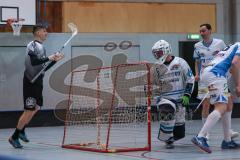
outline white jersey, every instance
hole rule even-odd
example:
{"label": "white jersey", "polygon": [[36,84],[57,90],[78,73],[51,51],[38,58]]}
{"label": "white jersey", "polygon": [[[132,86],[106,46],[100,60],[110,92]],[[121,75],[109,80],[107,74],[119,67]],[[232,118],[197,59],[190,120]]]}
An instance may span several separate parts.
{"label": "white jersey", "polygon": [[220,103],[228,103],[228,98],[229,96],[228,91],[227,78],[227,74],[232,64],[232,60],[233,60],[235,56],[240,56],[240,43],[238,42],[233,45],[227,47],[216,55],[215,54],[214,58],[203,71],[202,75],[202,79],[206,86],[208,86],[208,89],[210,97],[210,102],[211,104]]}
{"label": "white jersey", "polygon": [[[156,91],[158,92],[159,96],[169,99],[173,99],[179,102],[181,98],[184,94],[188,94],[190,96],[193,90],[194,86],[194,77],[191,69],[185,60],[179,57],[174,57],[170,64],[166,65],[164,64],[160,65],[157,63],[152,67],[153,71],[153,84],[157,86],[158,88]],[[189,84],[190,88],[186,86]]]}
{"label": "white jersey", "polygon": [[240,42],[238,42],[233,45],[227,47],[216,55],[215,56],[213,60],[209,63],[209,68],[210,66],[209,72],[211,72],[215,75],[218,76],[222,76],[227,77],[227,74],[231,66],[234,56],[240,56]]}
{"label": "white jersey", "polygon": [[224,42],[222,40],[213,38],[213,39],[210,45],[208,46],[205,45],[203,41],[201,41],[195,44],[194,47],[194,53],[193,58],[200,61],[199,72],[206,66],[207,66],[209,62],[213,59],[214,55],[218,53],[219,51],[223,50],[226,46]]}

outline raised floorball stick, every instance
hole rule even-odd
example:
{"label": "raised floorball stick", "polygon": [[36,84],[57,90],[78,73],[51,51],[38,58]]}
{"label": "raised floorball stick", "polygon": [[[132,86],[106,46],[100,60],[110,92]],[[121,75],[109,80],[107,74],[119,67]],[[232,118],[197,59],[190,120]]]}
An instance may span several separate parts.
{"label": "raised floorball stick", "polygon": [[[78,30],[75,24],[73,23],[68,23],[68,27],[69,27],[72,33],[71,37],[67,40],[64,44],[58,51],[60,53],[67,45],[73,38],[74,37],[77,35],[78,31]],[[38,77],[44,73],[45,71],[56,63],[55,61],[51,61],[51,62],[45,64],[43,68],[42,67],[42,71],[41,69],[38,74],[34,75],[36,76],[31,80],[31,83],[34,83]]]}

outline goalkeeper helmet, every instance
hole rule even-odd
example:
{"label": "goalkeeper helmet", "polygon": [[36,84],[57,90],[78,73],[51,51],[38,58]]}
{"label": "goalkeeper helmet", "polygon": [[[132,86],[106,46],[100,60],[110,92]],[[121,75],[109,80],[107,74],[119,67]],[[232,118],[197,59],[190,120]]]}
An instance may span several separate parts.
{"label": "goalkeeper helmet", "polygon": [[152,53],[155,58],[161,62],[158,63],[162,64],[164,63],[168,55],[172,53],[172,50],[170,45],[167,41],[163,40],[161,40],[157,41],[153,46],[152,49]]}

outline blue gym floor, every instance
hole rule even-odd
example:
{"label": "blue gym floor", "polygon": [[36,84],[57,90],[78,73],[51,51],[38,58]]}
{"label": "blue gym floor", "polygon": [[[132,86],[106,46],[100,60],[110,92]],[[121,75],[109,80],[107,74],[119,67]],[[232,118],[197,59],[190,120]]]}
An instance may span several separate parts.
{"label": "blue gym floor", "polygon": [[[218,123],[213,129],[211,133],[210,145],[213,151],[212,154],[204,153],[195,147],[190,141],[193,136],[196,135],[203,123],[199,120],[194,120],[192,121],[187,121],[186,126],[186,137],[183,139],[175,143],[175,149],[168,150],[164,148],[164,144],[156,139],[158,131],[158,121],[152,122],[152,151],[131,152],[113,153],[100,153],[67,149],[61,148],[62,137],[63,135],[63,127],[45,127],[27,128],[26,131],[31,142],[26,144],[22,142],[24,149],[15,149],[8,143],[8,139],[14,130],[15,129],[0,129],[0,160],[11,160],[15,159],[22,160],[124,160],[170,160],[179,159],[190,160],[240,160],[240,149],[230,150],[222,150],[220,147],[222,140],[222,131],[221,122]],[[240,132],[240,119],[232,119],[232,128],[236,131]],[[235,140],[240,144],[240,139],[239,137]]]}

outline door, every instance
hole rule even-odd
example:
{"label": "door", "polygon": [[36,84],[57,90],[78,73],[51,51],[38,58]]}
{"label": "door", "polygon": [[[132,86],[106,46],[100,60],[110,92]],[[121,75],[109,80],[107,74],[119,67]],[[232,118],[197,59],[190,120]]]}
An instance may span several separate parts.
{"label": "door", "polygon": [[[180,41],[179,44],[179,56],[186,60],[189,65],[190,66],[192,70],[194,75],[195,75],[195,71],[194,66],[195,66],[193,56],[194,48],[194,44],[198,42],[199,41]],[[195,85],[194,90],[192,95],[192,99],[194,102],[197,101],[197,83],[195,83]]]}

